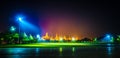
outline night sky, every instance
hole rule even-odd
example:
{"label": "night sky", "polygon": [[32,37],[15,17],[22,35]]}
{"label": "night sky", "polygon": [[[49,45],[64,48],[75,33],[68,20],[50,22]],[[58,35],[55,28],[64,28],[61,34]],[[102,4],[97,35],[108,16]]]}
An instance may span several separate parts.
{"label": "night sky", "polygon": [[88,1],[81,0],[81,1],[72,0],[70,1],[61,0],[49,1],[45,0],[41,1],[33,0],[34,1],[28,0],[13,0],[9,1],[5,0],[0,0],[0,32],[4,31],[11,25],[15,23],[15,16],[18,14],[22,14],[26,16],[28,21],[37,26],[44,32],[47,32],[51,34],[56,34],[56,33],[61,35],[65,34],[66,35],[70,34],[71,35],[78,36],[82,38],[83,37],[94,37],[104,35],[106,33],[120,34],[120,27],[119,29],[120,23],[119,10],[119,5],[120,5],[118,1],[101,0],[93,1],[92,0]]}

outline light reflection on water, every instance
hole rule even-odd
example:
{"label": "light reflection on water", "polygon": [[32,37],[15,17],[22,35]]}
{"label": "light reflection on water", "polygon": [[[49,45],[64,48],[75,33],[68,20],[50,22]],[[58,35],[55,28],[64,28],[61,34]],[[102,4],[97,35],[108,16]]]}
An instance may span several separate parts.
{"label": "light reflection on water", "polygon": [[62,49],[64,48],[60,47],[59,50],[60,53],[62,53]]}
{"label": "light reflection on water", "polygon": [[[119,48],[120,47],[112,47],[109,45],[110,46],[102,47],[65,47],[51,48],[0,48],[0,58],[2,57],[3,58],[4,55],[4,57],[15,58],[30,58],[35,57],[33,58],[38,58],[42,57],[42,58],[46,57],[50,58],[48,57],[61,58],[67,58],[65,57],[74,58],[72,57],[77,58],[82,58],[80,57],[85,58],[112,58],[117,55],[118,56],[120,55],[118,54],[120,50]],[[115,48],[119,49],[119,50],[116,51]],[[115,53],[116,53],[116,55],[112,54]]]}
{"label": "light reflection on water", "polygon": [[75,50],[75,47],[72,47],[72,52],[76,51]]}
{"label": "light reflection on water", "polygon": [[107,46],[107,53],[109,58],[113,58],[113,56],[112,56],[114,53],[114,48],[111,44],[107,44],[108,48]]}
{"label": "light reflection on water", "polygon": [[10,53],[14,53],[14,54],[18,53],[22,53],[25,52],[26,48],[9,48],[8,51]]}
{"label": "light reflection on water", "polygon": [[108,53],[108,54],[112,54],[112,50],[111,52],[112,48],[113,47],[107,47]]}
{"label": "light reflection on water", "polygon": [[114,47],[111,47],[111,44],[107,44],[108,46],[107,48],[108,54],[109,55],[113,54],[112,53],[112,48]]}

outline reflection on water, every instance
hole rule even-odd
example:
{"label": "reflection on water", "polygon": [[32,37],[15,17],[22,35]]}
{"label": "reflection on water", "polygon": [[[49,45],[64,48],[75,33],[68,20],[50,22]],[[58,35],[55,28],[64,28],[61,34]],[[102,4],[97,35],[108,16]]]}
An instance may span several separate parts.
{"label": "reflection on water", "polygon": [[75,47],[72,47],[72,51],[74,54],[75,48]]}
{"label": "reflection on water", "polygon": [[[65,47],[51,48],[0,48],[0,58],[6,58],[4,57],[13,58],[38,58],[42,57],[41,58],[45,57],[45,58],[47,57],[48,58],[52,57],[57,58],[69,58],[67,57],[72,58],[115,58],[115,56],[118,56],[119,58],[120,47],[114,47],[109,44],[108,45],[110,46],[102,47],[99,46],[98,48],[98,46],[94,47],[96,46],[92,47],[94,46],[89,47],[91,46],[87,47]],[[115,50],[116,49],[118,50]]]}
{"label": "reflection on water", "polygon": [[107,47],[108,55],[112,54],[112,47]]}
{"label": "reflection on water", "polygon": [[107,44],[108,48],[107,46],[107,53],[109,58],[113,58],[112,57],[114,53],[114,47],[111,46],[111,44]]}
{"label": "reflection on water", "polygon": [[10,53],[14,53],[14,54],[18,53],[22,53],[27,50],[25,49],[27,48],[16,48],[12,49],[14,48],[9,48],[8,51]]}
{"label": "reflection on water", "polygon": [[59,50],[60,55],[58,56],[62,56],[62,49],[64,48],[60,47]]}
{"label": "reflection on water", "polygon": [[60,54],[62,51],[62,47],[59,48]]}

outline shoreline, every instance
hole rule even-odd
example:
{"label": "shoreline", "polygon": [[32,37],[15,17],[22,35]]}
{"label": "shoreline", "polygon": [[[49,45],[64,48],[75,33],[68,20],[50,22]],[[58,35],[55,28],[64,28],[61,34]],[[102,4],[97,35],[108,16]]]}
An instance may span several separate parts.
{"label": "shoreline", "polygon": [[107,46],[113,47],[114,46],[118,46],[120,44],[110,43],[33,43],[31,44],[12,44],[0,45],[0,48],[40,48],[44,47],[42,48],[47,47],[85,47],[90,46],[94,47],[94,46],[98,47],[98,46],[102,47]]}

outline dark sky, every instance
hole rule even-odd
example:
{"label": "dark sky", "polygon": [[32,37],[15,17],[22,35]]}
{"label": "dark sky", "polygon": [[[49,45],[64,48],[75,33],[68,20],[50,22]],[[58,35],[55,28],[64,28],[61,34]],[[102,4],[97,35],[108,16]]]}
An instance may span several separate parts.
{"label": "dark sky", "polygon": [[60,33],[69,34],[67,33],[73,34],[77,34],[77,36],[80,35],[82,37],[86,37],[84,36],[91,37],[98,36],[102,35],[106,33],[110,33],[119,34],[120,32],[120,27],[119,29],[120,23],[119,10],[119,5],[120,5],[118,1],[112,0],[114,1],[107,0],[103,0],[91,1],[93,0],[87,1],[83,0],[79,1],[73,0],[61,0],[49,1],[45,0],[41,1],[33,0],[34,1],[30,0],[0,0],[0,31],[5,31],[8,27],[8,26],[12,25],[13,21],[15,20],[15,16],[18,14],[23,14],[27,17],[29,22],[33,23],[35,25],[40,27],[45,32],[53,33],[57,33],[62,34]]}

